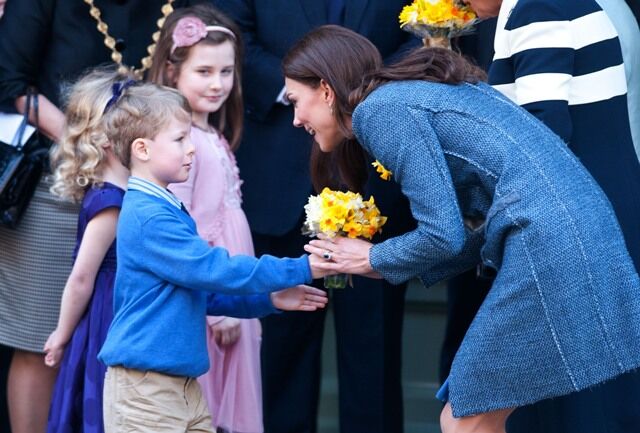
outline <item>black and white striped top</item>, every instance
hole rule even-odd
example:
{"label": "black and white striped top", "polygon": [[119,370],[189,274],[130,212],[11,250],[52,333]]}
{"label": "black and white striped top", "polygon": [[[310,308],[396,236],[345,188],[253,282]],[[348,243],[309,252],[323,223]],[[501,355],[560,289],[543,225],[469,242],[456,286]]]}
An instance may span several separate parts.
{"label": "black and white striped top", "polygon": [[498,90],[535,115],[544,114],[542,120],[569,143],[572,132],[567,128],[571,124],[566,107],[603,101],[626,94],[626,80],[620,47],[616,31],[610,20],[594,0],[504,0],[499,14],[495,42],[495,54],[489,77],[490,83]]}

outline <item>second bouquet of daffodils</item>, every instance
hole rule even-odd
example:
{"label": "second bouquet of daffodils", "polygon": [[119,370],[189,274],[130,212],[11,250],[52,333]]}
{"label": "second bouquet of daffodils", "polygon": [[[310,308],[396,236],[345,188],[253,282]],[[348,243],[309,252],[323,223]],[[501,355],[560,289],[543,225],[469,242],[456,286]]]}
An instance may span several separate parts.
{"label": "second bouquet of daffodils", "polygon": [[[381,215],[372,197],[365,201],[359,193],[335,191],[325,187],[318,196],[310,196],[308,202],[305,206],[306,218],[303,228],[303,233],[310,236],[316,236],[321,233],[331,238],[338,236],[345,236],[351,238],[361,238],[372,239],[375,234],[381,231],[382,227],[386,222],[387,218]],[[347,276],[333,276],[325,278],[325,288],[345,288]]]}
{"label": "second bouquet of daffodils", "polygon": [[450,47],[449,39],[470,32],[478,20],[475,12],[459,0],[414,0],[412,4],[404,7],[399,15],[400,27],[413,33],[422,38],[426,46],[433,46]]}

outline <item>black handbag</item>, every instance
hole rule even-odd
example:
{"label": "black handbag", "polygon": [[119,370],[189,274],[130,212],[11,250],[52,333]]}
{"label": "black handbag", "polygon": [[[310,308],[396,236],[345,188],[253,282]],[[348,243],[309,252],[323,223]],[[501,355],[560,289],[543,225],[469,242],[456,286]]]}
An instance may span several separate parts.
{"label": "black handbag", "polygon": [[[38,123],[38,97],[36,92],[28,90],[25,113],[11,144],[0,141],[0,224],[12,228],[17,226],[27,206],[35,191],[48,159],[48,147],[45,140],[39,133],[37,129]],[[31,104],[33,104],[36,122],[36,130],[26,142],[22,144],[24,134],[28,124],[28,120]]]}

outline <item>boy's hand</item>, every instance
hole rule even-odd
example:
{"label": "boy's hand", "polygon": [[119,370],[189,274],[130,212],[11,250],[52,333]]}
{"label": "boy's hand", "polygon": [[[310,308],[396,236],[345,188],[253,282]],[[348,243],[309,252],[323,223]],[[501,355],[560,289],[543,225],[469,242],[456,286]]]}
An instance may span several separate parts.
{"label": "boy's hand", "polygon": [[236,343],[240,337],[241,333],[241,323],[239,319],[230,317],[226,317],[210,326],[216,343],[220,346],[223,347],[232,345]]}
{"label": "boy's hand", "polygon": [[58,367],[63,357],[65,348],[67,342],[61,340],[57,331],[54,331],[49,337],[46,342],[44,347],[45,357],[45,364],[50,367],[54,368]]}
{"label": "boy's hand", "polygon": [[314,311],[319,308],[324,308],[328,301],[326,292],[310,286],[300,285],[291,288],[271,293],[271,299],[274,306],[280,310],[299,311]]}

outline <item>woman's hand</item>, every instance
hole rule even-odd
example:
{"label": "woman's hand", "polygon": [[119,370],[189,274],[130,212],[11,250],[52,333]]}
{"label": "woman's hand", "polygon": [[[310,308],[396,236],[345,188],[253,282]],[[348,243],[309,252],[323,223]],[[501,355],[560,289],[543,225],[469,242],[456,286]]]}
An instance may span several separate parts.
{"label": "woman's hand", "polygon": [[236,343],[240,337],[241,333],[241,323],[239,319],[230,317],[224,317],[223,319],[218,321],[214,324],[210,325],[215,342],[222,347],[230,346]]}
{"label": "woman's hand", "polygon": [[271,293],[271,299],[274,306],[280,310],[297,311],[314,311],[319,308],[324,308],[328,301],[326,292],[310,286],[303,285],[299,285],[294,287]]}
{"label": "woman's hand", "polygon": [[53,368],[57,368],[63,358],[65,347],[68,342],[62,339],[58,330],[54,330],[47,340],[44,346],[45,358],[44,360],[46,365]]}
{"label": "woman's hand", "polygon": [[326,267],[326,260],[319,256],[312,254],[308,256],[309,263],[311,270],[312,278],[314,279],[323,278],[324,276],[331,275],[338,273],[340,273]]}
{"label": "woman's hand", "polygon": [[372,278],[382,278],[379,274],[372,269],[369,260],[370,250],[374,244],[360,239],[354,239],[342,237],[338,237],[331,239],[323,239],[313,240],[303,248],[313,255],[309,256],[316,258],[316,268],[321,272],[356,274]]}

